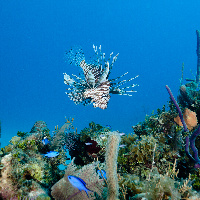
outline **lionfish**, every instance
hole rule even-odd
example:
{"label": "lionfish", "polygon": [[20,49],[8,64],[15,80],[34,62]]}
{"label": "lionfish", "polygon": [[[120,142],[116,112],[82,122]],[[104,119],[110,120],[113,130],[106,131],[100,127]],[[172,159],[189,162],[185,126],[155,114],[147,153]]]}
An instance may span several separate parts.
{"label": "lionfish", "polygon": [[119,79],[127,74],[128,72],[114,79],[108,79],[111,72],[113,65],[117,59],[119,54],[113,57],[111,64],[110,63],[111,57],[112,59],[113,51],[110,56],[106,62],[105,53],[101,53],[101,44],[98,52],[97,46],[93,46],[93,48],[97,58],[90,62],[89,61],[86,63],[84,54],[82,48],[78,46],[72,48],[66,53],[66,57],[69,64],[74,65],[80,67],[81,72],[81,76],[79,77],[73,74],[74,79],[69,76],[68,74],[64,73],[64,83],[70,86],[67,90],[66,94],[68,94],[69,98],[74,101],[75,104],[80,104],[87,105],[93,103],[94,108],[98,107],[102,109],[106,109],[108,102],[110,98],[110,94],[126,95],[131,96],[130,92],[137,92],[133,90],[128,91],[124,89],[132,88],[139,85],[135,84],[121,88],[121,86],[128,82],[129,82],[138,77],[138,75],[135,77],[128,80],[123,80],[116,82]]}

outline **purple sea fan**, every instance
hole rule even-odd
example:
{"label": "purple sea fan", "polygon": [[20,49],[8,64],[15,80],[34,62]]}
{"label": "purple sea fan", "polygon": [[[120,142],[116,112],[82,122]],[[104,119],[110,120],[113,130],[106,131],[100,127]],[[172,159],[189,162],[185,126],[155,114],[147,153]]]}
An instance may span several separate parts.
{"label": "purple sea fan", "polygon": [[110,60],[113,54],[111,53],[109,58],[106,62],[105,57],[105,53],[101,53],[101,45],[99,48],[99,53],[97,47],[93,45],[94,50],[97,57],[91,62],[86,63],[84,54],[81,47],[75,47],[71,49],[66,54],[67,59],[69,63],[80,67],[82,76],[80,77],[72,74],[75,79],[71,78],[68,74],[64,73],[64,83],[70,86],[66,92],[71,100],[73,100],[75,104],[81,104],[85,105],[93,103],[93,107],[98,107],[102,109],[106,109],[108,102],[110,98],[110,94],[126,95],[131,96],[130,92],[137,92],[131,89],[128,92],[126,89],[135,87],[138,84],[133,84],[129,86],[123,87],[121,89],[121,86],[130,81],[136,78],[137,76],[128,80],[123,80],[118,82],[114,82],[119,79],[128,73],[128,72],[114,79],[108,79],[111,72],[114,62],[117,60],[118,54],[113,57],[111,64],[110,65]]}

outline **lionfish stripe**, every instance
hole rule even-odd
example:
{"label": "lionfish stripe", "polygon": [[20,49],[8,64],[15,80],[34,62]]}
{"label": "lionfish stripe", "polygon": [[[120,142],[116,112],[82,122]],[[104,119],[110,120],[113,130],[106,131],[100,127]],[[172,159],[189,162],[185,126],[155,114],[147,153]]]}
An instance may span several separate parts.
{"label": "lionfish stripe", "polygon": [[92,103],[94,107],[98,107],[103,109],[107,108],[107,105],[110,98],[110,93],[114,94],[131,96],[133,96],[125,93],[129,92],[137,92],[132,90],[128,91],[124,90],[138,85],[134,84],[121,88],[121,86],[128,82],[129,82],[139,76],[137,76],[128,80],[123,80],[118,82],[114,82],[124,76],[128,73],[128,72],[114,79],[108,79],[112,68],[115,61],[116,61],[119,54],[113,57],[112,62],[110,62],[113,55],[113,51],[106,62],[105,57],[105,53],[102,53],[101,46],[98,49],[97,46],[93,45],[93,48],[96,55],[94,62],[90,62],[90,64],[86,63],[84,54],[82,48],[78,48],[72,49],[67,53],[67,58],[69,59],[69,63],[79,66],[83,73],[83,78],[73,75],[75,78],[75,80],[65,73],[64,76],[64,83],[70,86],[67,90],[66,94],[68,94],[69,98],[74,101],[75,105],[81,103],[85,105]]}

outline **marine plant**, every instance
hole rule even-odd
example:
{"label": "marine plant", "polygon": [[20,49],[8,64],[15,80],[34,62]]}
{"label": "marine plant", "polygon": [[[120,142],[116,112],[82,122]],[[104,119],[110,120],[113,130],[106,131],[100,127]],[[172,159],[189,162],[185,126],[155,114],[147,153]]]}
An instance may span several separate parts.
{"label": "marine plant", "polygon": [[17,134],[19,137],[25,137],[27,134],[27,132],[18,131]]}
{"label": "marine plant", "polygon": [[73,130],[74,128],[72,124],[73,121],[71,121],[67,119],[66,118],[66,122],[59,128],[57,128],[54,132],[54,134],[51,140],[51,147],[56,150],[63,150],[64,146],[68,140],[67,136],[69,133],[73,133],[75,136],[75,131]]}
{"label": "marine plant", "polygon": [[144,180],[143,188],[143,192],[145,192],[145,197],[148,199],[156,200],[163,199],[169,199],[170,196],[170,199],[175,200],[181,199],[181,195],[178,191],[177,186],[178,182],[177,182],[169,176],[167,174],[163,175],[159,174],[159,173],[156,167],[154,167],[152,171],[149,175],[150,175],[150,179],[145,181]]}

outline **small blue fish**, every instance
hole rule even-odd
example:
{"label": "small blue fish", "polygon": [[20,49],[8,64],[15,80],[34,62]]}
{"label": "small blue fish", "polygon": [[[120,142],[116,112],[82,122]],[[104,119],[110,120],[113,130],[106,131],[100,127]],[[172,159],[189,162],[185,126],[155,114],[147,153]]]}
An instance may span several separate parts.
{"label": "small blue fish", "polygon": [[59,155],[59,153],[55,151],[49,151],[51,152],[46,152],[48,153],[43,155],[50,158],[52,157],[55,157]]}
{"label": "small blue fish", "polygon": [[104,178],[106,180],[107,179],[105,170],[101,169],[102,170],[97,170],[97,172],[100,177],[100,178]]}
{"label": "small blue fish", "polygon": [[123,148],[127,146],[123,144],[121,145],[119,145],[119,147]]}
{"label": "small blue fish", "polygon": [[101,134],[100,136],[103,140],[107,137],[105,135]]}
{"label": "small blue fish", "polygon": [[46,138],[48,137],[44,137],[44,139],[42,141],[43,144],[46,145],[50,143],[48,139]]}
{"label": "small blue fish", "polygon": [[85,143],[85,145],[88,145],[86,146],[91,145],[92,145],[92,143]]}
{"label": "small blue fish", "polygon": [[80,178],[75,176],[69,175],[68,178],[69,182],[75,187],[79,189],[80,191],[83,190],[85,191],[88,197],[89,197],[88,193],[86,192],[90,191],[93,192],[86,187],[86,183]]}
{"label": "small blue fish", "polygon": [[106,125],[106,127],[109,127],[107,128],[112,129],[110,125]]}

